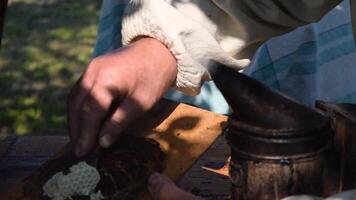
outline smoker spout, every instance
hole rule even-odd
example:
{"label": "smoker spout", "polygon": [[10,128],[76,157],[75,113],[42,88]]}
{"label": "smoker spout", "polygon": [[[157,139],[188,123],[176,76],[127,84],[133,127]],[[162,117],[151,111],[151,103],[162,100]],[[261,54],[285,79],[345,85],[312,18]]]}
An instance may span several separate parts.
{"label": "smoker spout", "polygon": [[271,129],[278,129],[285,128],[292,129],[307,128],[326,121],[326,117],[318,111],[316,109],[310,108],[276,91],[275,92],[256,80],[223,65],[219,65],[216,69],[213,75],[213,80],[223,95],[230,106],[233,113],[231,117],[236,120],[262,128]]}

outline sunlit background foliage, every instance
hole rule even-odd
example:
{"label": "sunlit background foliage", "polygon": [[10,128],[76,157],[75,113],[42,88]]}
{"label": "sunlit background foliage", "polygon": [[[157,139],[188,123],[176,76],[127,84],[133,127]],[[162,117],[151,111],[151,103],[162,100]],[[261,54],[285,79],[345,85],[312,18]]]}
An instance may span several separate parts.
{"label": "sunlit background foliage", "polygon": [[10,0],[8,6],[6,20],[0,53],[0,133],[1,137],[11,134],[66,134],[66,122],[65,109],[66,97],[71,87],[83,70],[90,59],[95,41],[96,31],[101,1],[83,0]]}

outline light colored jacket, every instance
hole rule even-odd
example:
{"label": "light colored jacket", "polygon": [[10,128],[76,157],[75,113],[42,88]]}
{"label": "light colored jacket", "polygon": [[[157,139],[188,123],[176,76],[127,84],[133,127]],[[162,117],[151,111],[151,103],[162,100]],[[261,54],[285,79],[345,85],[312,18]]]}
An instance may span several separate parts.
{"label": "light colored jacket", "polygon": [[[177,60],[178,66],[178,73],[176,81],[176,87],[187,94],[194,95],[198,93],[202,82],[210,79],[209,70],[210,65],[217,62],[227,65],[236,69],[241,69],[248,65],[250,60],[259,46],[269,38],[283,34],[303,25],[317,21],[330,10],[339,4],[341,0],[279,0],[275,1],[261,0],[146,0],[129,0],[122,22],[122,41],[125,46],[139,36],[148,36],[158,39],[169,48]],[[355,11],[352,17],[354,23],[356,20],[355,2],[351,0],[351,9]]]}

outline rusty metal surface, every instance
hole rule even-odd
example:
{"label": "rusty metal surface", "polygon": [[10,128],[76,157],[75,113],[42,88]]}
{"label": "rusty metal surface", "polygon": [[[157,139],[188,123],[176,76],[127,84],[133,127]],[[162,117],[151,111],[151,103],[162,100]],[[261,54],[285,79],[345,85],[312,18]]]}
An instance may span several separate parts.
{"label": "rusty metal surface", "polygon": [[229,119],[228,128],[226,132],[226,138],[231,149],[230,175],[232,184],[232,199],[246,200],[251,199],[279,199],[290,195],[301,194],[322,195],[322,180],[325,160],[324,152],[331,139],[332,134],[329,117],[316,109],[307,107],[278,92],[272,90],[256,80],[225,66],[218,66],[212,78],[230,106],[233,112]]}
{"label": "rusty metal surface", "polygon": [[324,111],[329,114],[332,119],[332,126],[334,130],[334,134],[333,141],[328,152],[328,160],[327,169],[329,182],[335,183],[330,188],[339,192],[344,191],[350,189],[354,189],[356,186],[356,117],[356,104],[338,103],[331,103],[320,101],[316,102],[316,107]]}
{"label": "rusty metal surface", "polygon": [[282,164],[275,163],[257,162],[249,160],[239,159],[231,159],[236,161],[232,161],[230,164],[230,168],[234,168],[230,172],[230,176],[234,187],[232,192],[233,194],[233,199],[254,199],[265,200],[278,199],[295,194],[304,194],[321,195],[322,187],[322,176],[323,170],[324,161],[320,156],[319,158],[300,160],[292,163]]}

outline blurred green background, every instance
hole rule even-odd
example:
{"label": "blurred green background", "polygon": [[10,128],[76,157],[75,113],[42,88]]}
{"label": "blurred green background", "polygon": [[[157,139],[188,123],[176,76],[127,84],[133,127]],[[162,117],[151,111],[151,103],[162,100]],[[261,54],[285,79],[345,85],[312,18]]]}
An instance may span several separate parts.
{"label": "blurred green background", "polygon": [[90,59],[94,45],[101,1],[83,0],[10,0],[8,6],[0,54],[0,134],[2,138],[12,134],[22,135],[29,134],[66,134],[66,97],[71,87],[84,69]]}

